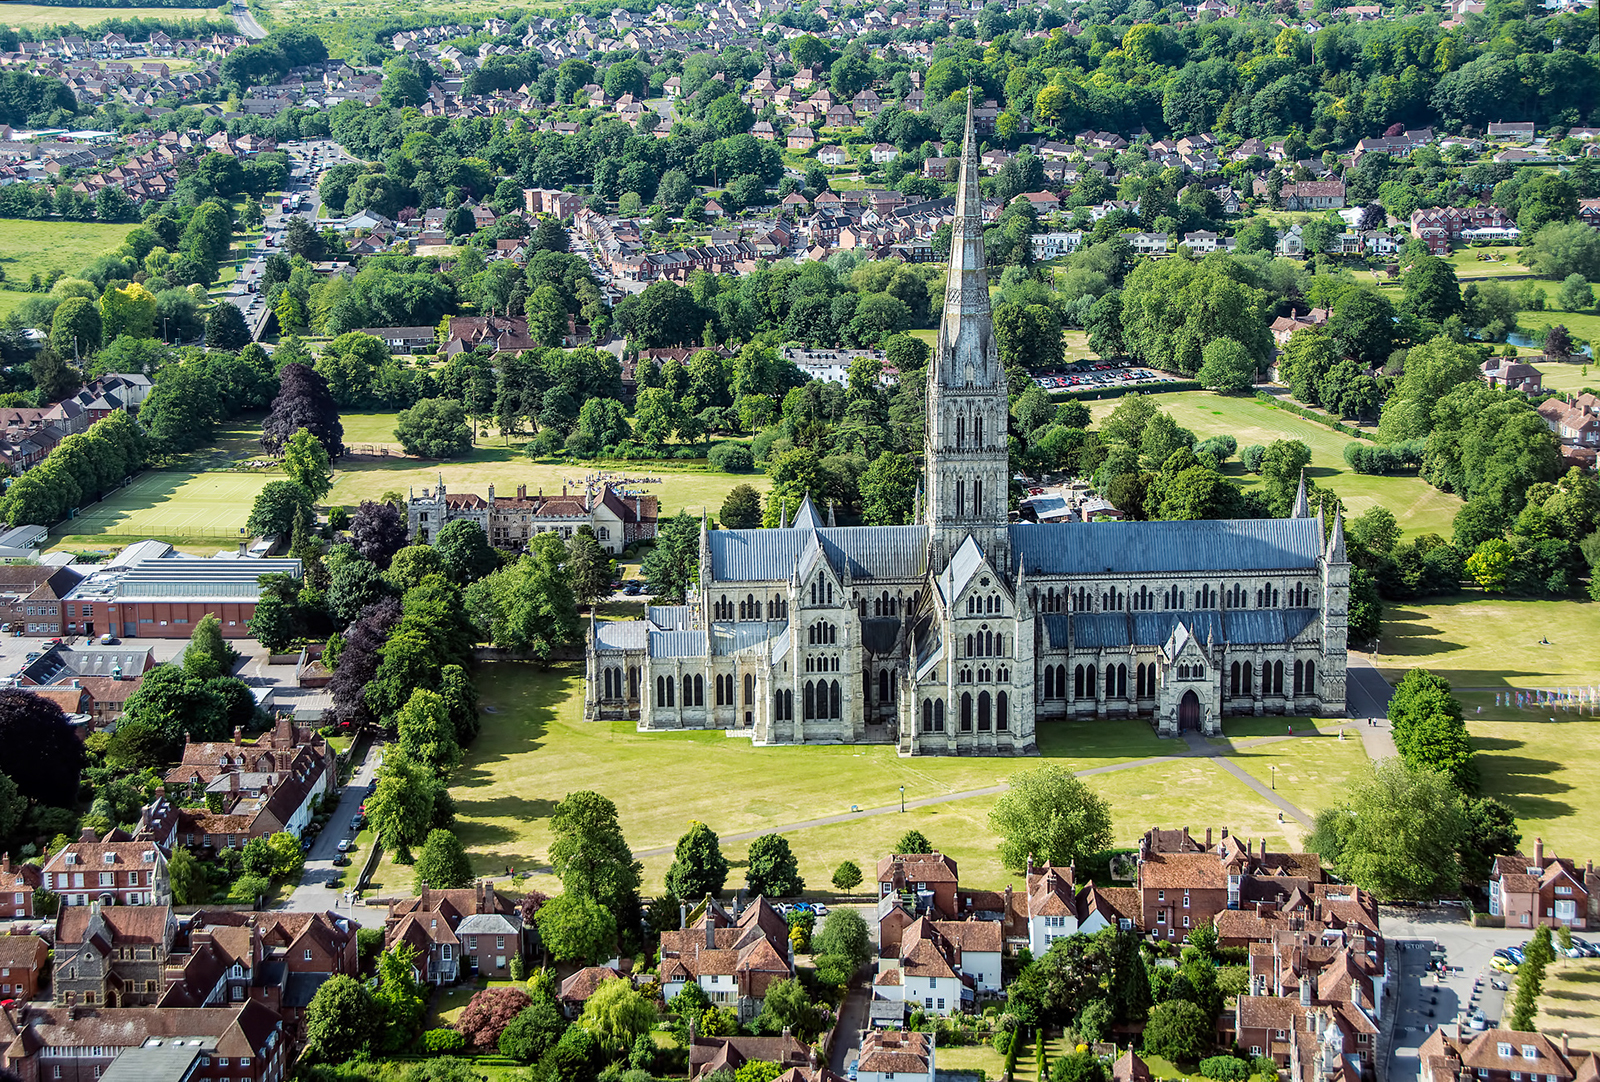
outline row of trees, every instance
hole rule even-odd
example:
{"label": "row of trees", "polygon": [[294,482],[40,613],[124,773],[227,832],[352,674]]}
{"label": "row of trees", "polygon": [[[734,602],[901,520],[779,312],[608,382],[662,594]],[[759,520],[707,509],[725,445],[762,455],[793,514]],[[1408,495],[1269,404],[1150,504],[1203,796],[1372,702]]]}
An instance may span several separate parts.
{"label": "row of trees", "polygon": [[51,524],[121,484],[145,466],[149,451],[146,437],[137,421],[119,410],[92,424],[87,432],[65,437],[43,460],[12,482],[0,504],[0,513],[9,525]]}

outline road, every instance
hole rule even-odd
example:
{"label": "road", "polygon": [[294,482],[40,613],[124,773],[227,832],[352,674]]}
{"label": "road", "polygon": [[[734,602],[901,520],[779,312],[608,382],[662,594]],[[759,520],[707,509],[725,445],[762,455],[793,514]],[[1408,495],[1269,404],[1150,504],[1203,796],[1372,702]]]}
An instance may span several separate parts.
{"label": "road", "polygon": [[[325,829],[314,839],[312,848],[308,854],[301,883],[278,908],[300,912],[333,910],[360,924],[365,908],[346,904],[339,889],[331,885],[332,881],[348,873],[353,886],[354,876],[366,854],[356,854],[348,866],[341,868],[334,865],[339,841],[355,836],[350,825],[366,795],[366,786],[373,778],[382,756],[381,745],[370,749],[366,758],[343,789],[337,810]],[[367,914],[367,921],[381,920],[381,915]]]}
{"label": "road", "polygon": [[[1427,910],[1383,908],[1379,919],[1398,973],[1390,992],[1395,1007],[1394,1028],[1386,1049],[1379,1048],[1383,1059],[1377,1076],[1387,1082],[1418,1082],[1421,1073],[1418,1050],[1435,1027],[1455,1024],[1459,1016],[1469,1026],[1471,1012],[1481,1010],[1491,1029],[1501,1018],[1506,993],[1492,986],[1492,981],[1505,979],[1488,968],[1495,948],[1521,945],[1530,938],[1527,929],[1473,928],[1464,923],[1461,910],[1449,908]],[[1427,972],[1428,959],[1435,944],[1445,952],[1449,971],[1444,976]]]}
{"label": "road", "polygon": [[[856,976],[847,989],[845,998],[840,1009],[840,1019],[836,1029],[837,1037],[830,1051],[829,1068],[841,1078],[846,1077],[849,1064],[858,1054],[862,1031],[869,1028],[870,1004],[872,995],[873,963],[869,962]],[[874,957],[879,953],[877,912],[875,905],[848,907],[857,910],[866,923]]]}
{"label": "road", "polygon": [[267,36],[267,32],[262,28],[248,8],[237,4],[231,9],[231,14],[240,33],[253,41],[259,41]]}

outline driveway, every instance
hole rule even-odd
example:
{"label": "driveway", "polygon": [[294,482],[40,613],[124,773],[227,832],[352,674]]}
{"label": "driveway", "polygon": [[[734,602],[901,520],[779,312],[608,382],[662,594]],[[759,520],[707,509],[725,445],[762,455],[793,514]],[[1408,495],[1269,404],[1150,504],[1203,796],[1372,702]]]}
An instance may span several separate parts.
{"label": "driveway", "polygon": [[[1385,908],[1381,912],[1381,923],[1398,976],[1390,992],[1395,1008],[1393,1031],[1378,1074],[1386,1082],[1418,1082],[1420,1071],[1418,1050],[1434,1028],[1454,1025],[1459,1017],[1466,1024],[1474,1011],[1482,1011],[1490,1028],[1502,1018],[1505,993],[1492,987],[1492,980],[1505,978],[1489,969],[1494,949],[1526,943],[1531,933],[1522,929],[1472,928],[1463,921],[1461,910],[1442,908],[1435,911]],[[1428,973],[1429,957],[1435,946],[1446,952],[1447,974]]]}
{"label": "driveway", "polygon": [[366,794],[366,786],[373,778],[382,756],[382,745],[375,745],[342,791],[338,807],[331,821],[315,839],[307,858],[301,883],[278,908],[299,912],[335,910],[360,925],[364,907],[348,905],[339,889],[330,884],[345,873],[354,875],[366,853],[354,854],[350,865],[340,869],[333,864],[339,841],[354,836],[349,823],[358,812]]}

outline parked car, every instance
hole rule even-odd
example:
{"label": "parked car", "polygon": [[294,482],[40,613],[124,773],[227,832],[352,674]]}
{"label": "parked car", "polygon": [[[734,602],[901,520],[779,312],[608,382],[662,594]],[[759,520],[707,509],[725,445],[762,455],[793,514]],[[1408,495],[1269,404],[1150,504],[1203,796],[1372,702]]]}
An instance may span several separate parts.
{"label": "parked car", "polygon": [[345,853],[349,851],[351,847],[351,843],[350,839],[342,839],[338,842],[337,849],[339,853]]}
{"label": "parked car", "polygon": [[363,828],[365,820],[363,814],[358,814],[352,818],[350,825],[352,830],[358,832]]}
{"label": "parked car", "polygon": [[104,645],[110,645],[115,644],[119,641],[115,636],[107,632],[100,637],[100,643]]}

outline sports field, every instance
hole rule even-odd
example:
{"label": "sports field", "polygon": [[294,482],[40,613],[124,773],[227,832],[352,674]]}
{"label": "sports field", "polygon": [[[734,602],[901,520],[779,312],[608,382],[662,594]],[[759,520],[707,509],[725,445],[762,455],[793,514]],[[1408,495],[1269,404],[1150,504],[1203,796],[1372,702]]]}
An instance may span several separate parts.
{"label": "sports field", "polygon": [[70,537],[77,545],[110,538],[236,538],[244,526],[257,493],[266,482],[280,476],[209,472],[150,471],[138,476],[131,485],[86,508],[77,517],[61,523],[53,533],[52,544],[62,544]]}
{"label": "sports field", "polygon": [[[1308,472],[1318,485],[1336,491],[1352,518],[1379,504],[1393,512],[1406,537],[1431,532],[1447,537],[1461,502],[1412,475],[1378,476],[1357,474],[1349,470],[1343,459],[1344,447],[1355,439],[1286,411],[1262,404],[1253,397],[1226,396],[1207,391],[1185,391],[1154,396],[1154,403],[1201,439],[1220,434],[1234,435],[1241,448],[1251,444],[1267,445],[1279,439],[1299,439],[1312,450],[1312,463]],[[1245,472],[1236,458],[1224,470],[1248,487],[1259,483],[1259,478]],[[1097,424],[1114,409],[1120,399],[1089,403]]]}

